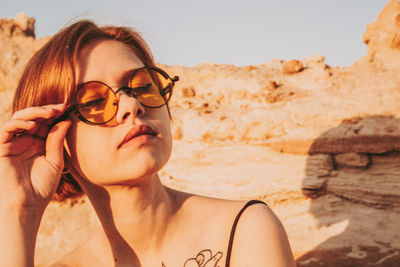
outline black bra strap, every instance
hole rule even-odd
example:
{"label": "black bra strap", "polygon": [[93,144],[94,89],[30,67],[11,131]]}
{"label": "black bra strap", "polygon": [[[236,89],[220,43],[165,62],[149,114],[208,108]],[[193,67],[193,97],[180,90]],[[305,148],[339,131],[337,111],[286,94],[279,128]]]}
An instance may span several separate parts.
{"label": "black bra strap", "polygon": [[236,227],[240,217],[247,207],[248,207],[254,204],[260,203],[266,205],[268,205],[262,201],[258,200],[249,200],[245,205],[239,212],[236,217],[232,227],[229,241],[226,259],[226,262],[225,267],[229,267],[230,265],[230,260],[232,248]]}

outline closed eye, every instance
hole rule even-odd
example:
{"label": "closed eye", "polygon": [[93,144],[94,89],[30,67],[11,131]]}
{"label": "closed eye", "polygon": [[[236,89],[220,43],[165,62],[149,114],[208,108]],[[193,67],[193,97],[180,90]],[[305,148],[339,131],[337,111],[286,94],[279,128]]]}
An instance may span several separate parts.
{"label": "closed eye", "polygon": [[106,98],[99,98],[97,99],[83,103],[78,106],[81,108],[90,107],[90,106],[99,104],[100,103],[106,100]]}
{"label": "closed eye", "polygon": [[131,89],[134,91],[139,93],[143,91],[148,91],[152,84],[150,83],[147,84],[143,86],[137,86]]}

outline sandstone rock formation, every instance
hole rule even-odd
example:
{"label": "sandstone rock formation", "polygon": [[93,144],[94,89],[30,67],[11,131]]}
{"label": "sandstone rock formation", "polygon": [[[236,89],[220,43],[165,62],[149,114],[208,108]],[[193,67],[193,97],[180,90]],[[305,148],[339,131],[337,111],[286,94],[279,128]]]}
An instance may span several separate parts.
{"label": "sandstone rock formation", "polygon": [[0,19],[0,95],[1,99],[0,112],[3,114],[1,119],[5,119],[9,114],[10,110],[11,96],[18,83],[18,80],[25,65],[34,52],[40,48],[45,43],[48,38],[44,38],[37,40],[35,39],[34,28],[35,20],[21,13],[17,15],[15,20],[9,19]]}
{"label": "sandstone rock formation", "polygon": [[400,2],[396,0],[391,0],[384,8],[378,16],[376,21],[368,25],[367,26],[367,30],[364,34],[363,39],[364,43],[368,45],[368,53],[366,57],[370,62],[377,61],[389,68],[399,68],[398,61],[400,58]]}
{"label": "sandstone rock formation", "polygon": [[331,193],[352,201],[379,208],[400,208],[400,180],[399,165],[400,159],[399,154],[400,132],[396,132],[400,120],[390,117],[374,117],[345,122],[339,126],[324,133],[314,141],[309,151],[311,155],[307,158],[306,176],[302,186],[304,194],[314,197],[326,193]]}
{"label": "sandstone rock formation", "polygon": [[[348,67],[328,67],[323,56],[319,55],[291,61],[275,60],[256,66],[237,67],[232,65],[201,64],[191,67],[160,65],[172,74],[180,76],[171,103],[175,144],[172,158],[160,174],[166,185],[186,191],[217,197],[236,199],[256,198],[265,200],[279,216],[285,226],[299,266],[397,266],[400,259],[400,235],[398,230],[400,194],[399,162],[400,142],[399,116],[400,112],[400,76],[398,70],[400,55],[399,32],[400,2],[391,0],[382,11],[375,22],[368,25],[364,40],[368,47],[368,54]],[[38,262],[51,261],[84,241],[99,224],[87,199],[64,204],[52,203],[46,212],[41,226],[36,253]],[[23,67],[32,53],[41,47],[47,38],[35,40],[32,19],[20,15],[16,20],[0,19],[0,96],[2,100],[0,122],[6,120],[9,115],[11,98]]]}
{"label": "sandstone rock formation", "polygon": [[296,60],[291,60],[285,63],[285,64],[283,67],[283,74],[294,74],[299,72],[303,70],[304,68],[303,63],[302,65],[301,61],[294,59]]}

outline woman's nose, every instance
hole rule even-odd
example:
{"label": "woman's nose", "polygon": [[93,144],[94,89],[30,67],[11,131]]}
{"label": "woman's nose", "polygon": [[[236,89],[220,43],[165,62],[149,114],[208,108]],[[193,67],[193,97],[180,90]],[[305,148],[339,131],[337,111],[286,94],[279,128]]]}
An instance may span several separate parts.
{"label": "woman's nose", "polygon": [[135,97],[122,93],[123,94],[120,94],[118,106],[118,111],[116,115],[116,119],[117,123],[121,123],[128,119],[129,118],[134,119],[137,117],[143,116],[145,112],[145,109]]}

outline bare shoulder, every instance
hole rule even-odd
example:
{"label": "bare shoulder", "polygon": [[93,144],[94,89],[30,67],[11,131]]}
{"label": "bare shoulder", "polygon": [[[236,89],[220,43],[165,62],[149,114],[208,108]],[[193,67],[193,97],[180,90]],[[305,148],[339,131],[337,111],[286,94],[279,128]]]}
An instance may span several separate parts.
{"label": "bare shoulder", "polygon": [[191,194],[178,191],[173,191],[179,199],[183,206],[191,209],[199,207],[203,209],[228,212],[230,211],[235,212],[239,208],[243,206],[247,202],[245,201],[231,200],[215,198],[211,197]]}
{"label": "bare shoulder", "polygon": [[237,201],[218,199],[199,196],[191,196],[188,200],[187,207],[192,218],[199,217],[204,218],[202,224],[207,231],[213,234],[207,236],[220,236],[219,240],[213,239],[214,244],[218,244],[226,249],[233,224],[239,213],[243,209],[238,221],[235,229],[230,260],[230,266],[295,266],[294,260],[285,230],[280,220],[274,213],[271,208],[263,203],[253,203],[244,209],[247,201]]}
{"label": "bare shoulder", "polygon": [[[206,218],[209,223],[211,223],[214,221],[222,221],[226,226],[226,223],[233,222],[236,216],[239,212],[245,205],[248,201],[234,200],[222,199],[204,196],[188,194],[184,193],[183,201],[180,201],[182,210],[189,211],[191,217],[194,216],[200,216]],[[273,216],[273,212],[264,204],[260,205],[259,204],[255,206],[262,206],[261,209],[266,210]],[[212,215],[213,216],[207,216],[205,215]],[[258,214],[255,211],[254,214]]]}
{"label": "bare shoulder", "polygon": [[247,207],[241,216],[235,232],[231,258],[231,266],[295,266],[293,257],[285,230],[281,222],[271,209],[267,205],[260,203],[256,203]]}

